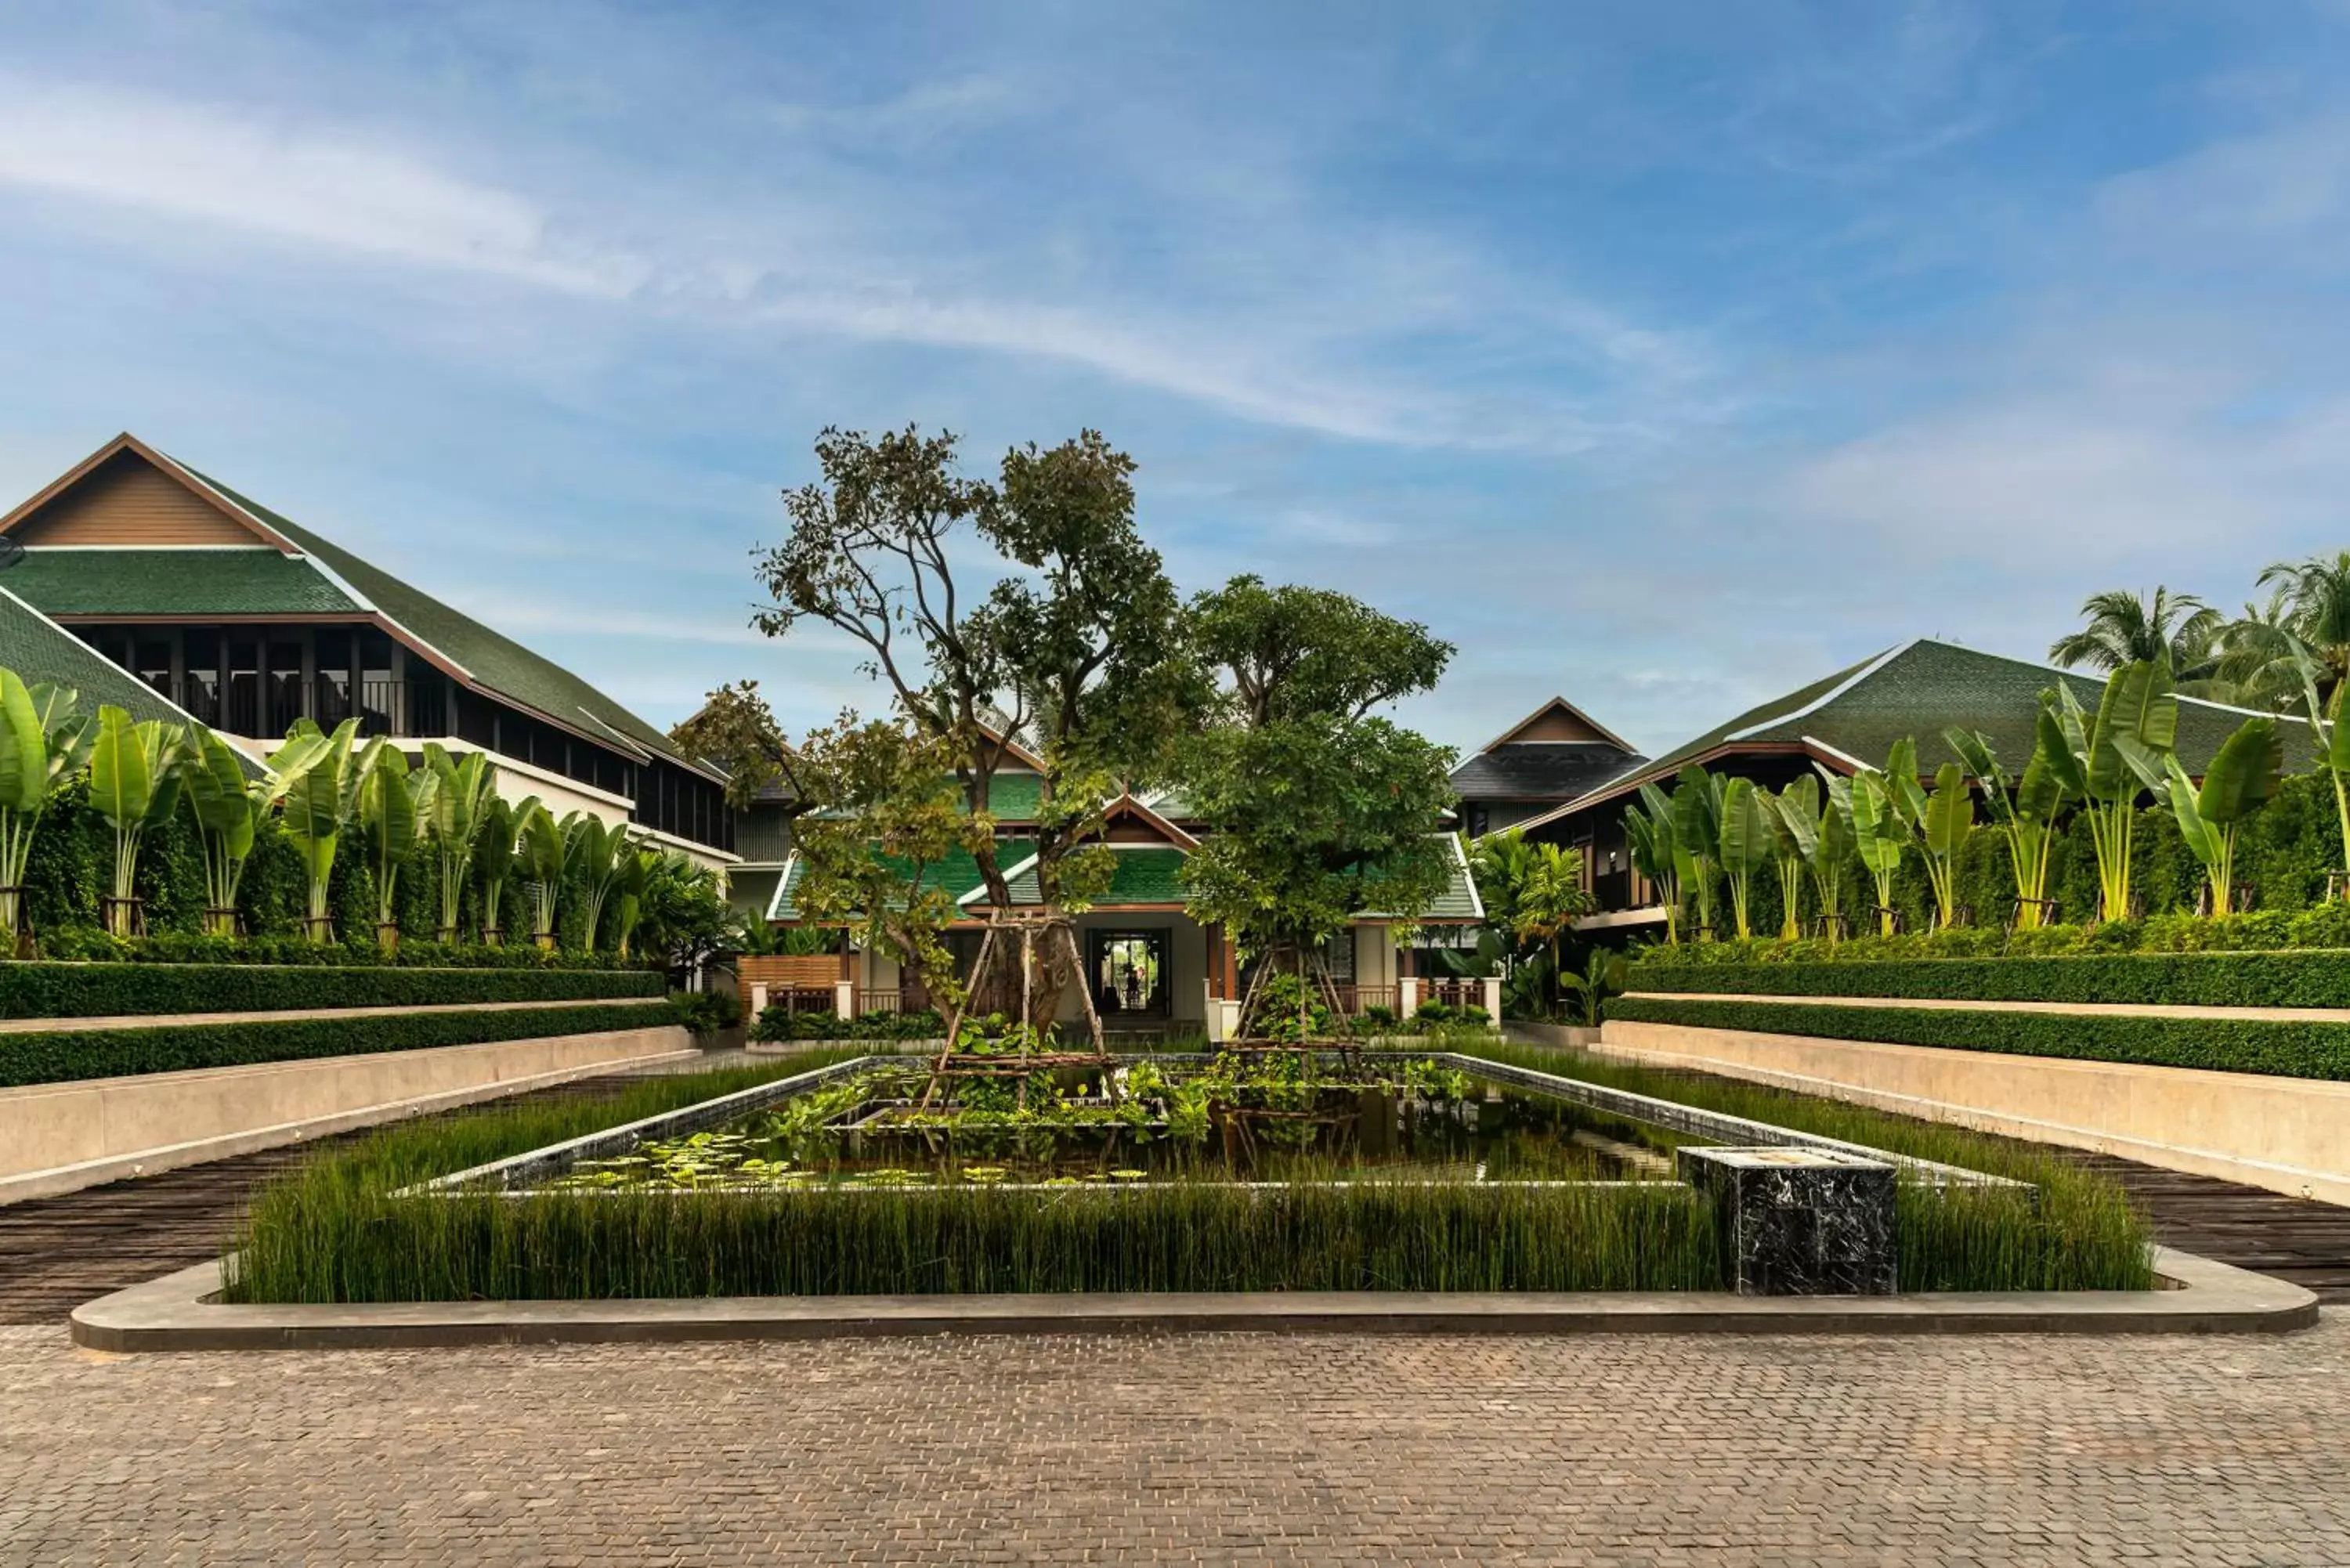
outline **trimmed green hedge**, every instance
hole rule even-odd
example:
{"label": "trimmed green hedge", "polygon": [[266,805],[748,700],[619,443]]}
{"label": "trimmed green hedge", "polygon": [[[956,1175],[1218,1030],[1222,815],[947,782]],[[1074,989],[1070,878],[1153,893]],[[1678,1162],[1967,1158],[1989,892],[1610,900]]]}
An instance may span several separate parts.
{"label": "trimmed green hedge", "polygon": [[389,954],[377,946],[371,930],[327,943],[285,935],[226,939],[178,931],[122,940],[96,928],[72,927],[42,937],[39,958],[49,961],[152,964],[224,964],[371,968],[450,968],[525,971],[566,970],[636,972],[650,967],[643,959],[622,960],[615,952],[538,948],[526,942],[497,947],[474,944],[446,944],[410,938]]}
{"label": "trimmed green hedge", "polygon": [[652,971],[432,969],[224,964],[69,963],[35,961],[0,964],[0,1018],[16,1019],[490,1002],[567,1002],[660,995],[665,977]]}
{"label": "trimmed green hedge", "polygon": [[2013,958],[1679,965],[1642,963],[1630,971],[1627,990],[1766,995],[2271,1007],[2350,1007],[2350,950],[2300,950],[2282,952],[2223,952],[2117,955],[2106,957]]}
{"label": "trimmed green hedge", "polygon": [[673,1002],[563,1006],[436,1013],[397,1013],[375,1017],[0,1035],[0,1087],[163,1072],[450,1046],[508,1040],[652,1027],[677,1023],[679,1010]]}
{"label": "trimmed green hedge", "polygon": [[2350,1024],[1877,1007],[1851,1007],[1763,1002],[1709,1002],[1652,997],[1623,997],[1609,1003],[1610,1021],[1641,1022],[2006,1054],[2195,1068],[2325,1080],[2350,1080]]}

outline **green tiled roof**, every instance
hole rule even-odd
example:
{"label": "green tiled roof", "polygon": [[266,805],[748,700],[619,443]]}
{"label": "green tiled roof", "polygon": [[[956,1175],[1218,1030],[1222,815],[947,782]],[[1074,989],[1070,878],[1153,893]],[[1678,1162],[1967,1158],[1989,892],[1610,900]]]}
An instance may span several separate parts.
{"label": "green tiled roof", "polygon": [[11,591],[0,590],[0,665],[15,670],[28,685],[49,681],[77,691],[81,712],[93,713],[104,703],[124,708],[136,721],[158,720],[184,725],[190,718],[130,673],[95,651],[70,632],[50,622]]}
{"label": "green tiled roof", "polygon": [[[1451,855],[1450,882],[1445,889],[1419,918],[1424,921],[1463,921],[1482,920],[1485,913],[1459,836],[1446,833]],[[1384,914],[1366,909],[1359,919],[1372,920],[1389,918]]]}
{"label": "green tiled roof", "polygon": [[466,670],[481,686],[589,734],[607,729],[646,749],[675,758],[683,757],[666,735],[573,674],[503,635],[191,468],[191,472],[312,556],[388,617]]}
{"label": "green tiled roof", "polygon": [[[1186,896],[1180,877],[1186,852],[1171,846],[1113,846],[1117,866],[1110,888],[1092,900],[1093,909],[1183,903]],[[1009,878],[1008,887],[1015,906],[1040,904],[1042,896],[1032,864]]]}
{"label": "green tiled roof", "polygon": [[[941,861],[925,869],[921,886],[945,893],[951,899],[957,899],[984,885],[976,860],[967,850],[956,849]],[[789,857],[767,912],[769,920],[795,921],[803,918],[795,898],[806,867],[805,859],[795,853]]]}
{"label": "green tiled roof", "polygon": [[1010,822],[1032,822],[1035,820],[1044,788],[1042,777],[1032,772],[999,771],[990,778],[989,808],[997,820]]}
{"label": "green tiled roof", "polygon": [[[2106,684],[2101,677],[2053,669],[1931,639],[1919,639],[1847,668],[1739,715],[1584,797],[1586,802],[1614,794],[1641,781],[1669,776],[1685,763],[1728,745],[1794,745],[1809,739],[1864,763],[1880,765],[1893,742],[1905,736],[1917,740],[1922,767],[1952,760],[1942,732],[1954,727],[1981,731],[2011,774],[2019,771],[2033,751],[2041,694],[2062,684],[2070,687],[2085,708],[2095,710]],[[2199,775],[2221,743],[2249,715],[2232,707],[2181,697],[2176,750],[2184,767]],[[2284,725],[2290,765],[2306,765],[2305,726],[2288,719]]]}
{"label": "green tiled roof", "polygon": [[352,614],[363,609],[308,560],[286,556],[274,548],[98,549],[36,546],[7,575],[7,587],[48,615],[181,615]]}

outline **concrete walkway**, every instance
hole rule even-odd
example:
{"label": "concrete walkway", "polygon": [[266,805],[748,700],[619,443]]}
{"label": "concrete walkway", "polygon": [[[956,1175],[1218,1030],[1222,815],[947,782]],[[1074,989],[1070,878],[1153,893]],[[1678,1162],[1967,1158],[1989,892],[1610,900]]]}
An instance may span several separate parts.
{"label": "concrete walkway", "polygon": [[1794,1564],[2343,1564],[2350,1552],[2350,1320],[2336,1314],[2314,1331],[2278,1338],[1846,1340],[1728,1337],[1201,1336],[341,1352],[107,1357],[69,1349],[57,1327],[0,1328],[0,1568],[85,1564],[1066,1563]]}

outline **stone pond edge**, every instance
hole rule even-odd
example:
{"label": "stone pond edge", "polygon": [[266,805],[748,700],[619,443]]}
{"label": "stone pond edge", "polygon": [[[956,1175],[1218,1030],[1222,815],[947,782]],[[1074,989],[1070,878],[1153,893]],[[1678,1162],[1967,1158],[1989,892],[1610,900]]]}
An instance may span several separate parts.
{"label": "stone pond edge", "polygon": [[1574,1334],[1663,1333],[1835,1334],[2287,1333],[2316,1324],[2318,1299],[2304,1288],[2171,1249],[2158,1249],[2155,1268],[2173,1288],[2145,1292],[1924,1293],[1879,1297],[1762,1298],[1703,1293],[1310,1293],[811,1297],[386,1303],[374,1305],[257,1305],[221,1303],[222,1263],[210,1262],[89,1302],[70,1314],[72,1340],[85,1348],[114,1353],[276,1349],[448,1348],[484,1345],[859,1338],[944,1334],[1177,1332]]}

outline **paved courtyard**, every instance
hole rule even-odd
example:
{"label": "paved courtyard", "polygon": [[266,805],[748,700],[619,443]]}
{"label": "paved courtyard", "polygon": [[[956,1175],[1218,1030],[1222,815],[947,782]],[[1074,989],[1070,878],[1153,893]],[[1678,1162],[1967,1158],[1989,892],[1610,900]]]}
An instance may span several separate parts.
{"label": "paved courtyard", "polygon": [[0,1564],[1035,1562],[1997,1563],[2350,1564],[2350,1314],[2334,1308],[2317,1330],[2277,1339],[1150,1337],[112,1357],[75,1350],[57,1325],[0,1327]]}

